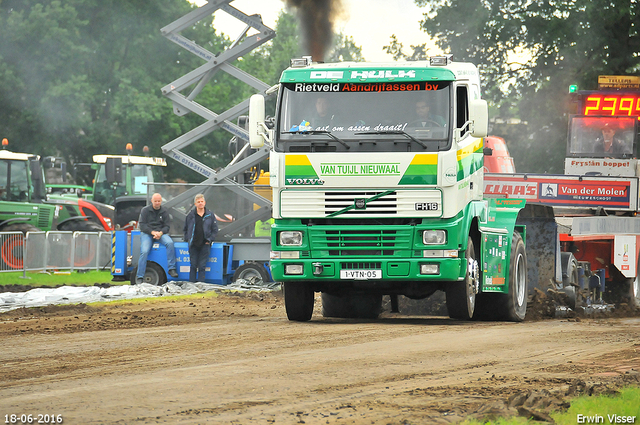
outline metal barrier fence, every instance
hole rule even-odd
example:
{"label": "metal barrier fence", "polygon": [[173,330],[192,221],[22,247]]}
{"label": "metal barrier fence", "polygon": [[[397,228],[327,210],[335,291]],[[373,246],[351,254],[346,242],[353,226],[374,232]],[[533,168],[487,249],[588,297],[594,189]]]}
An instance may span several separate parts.
{"label": "metal barrier fence", "polygon": [[18,271],[65,270],[84,269],[105,269],[110,268],[111,256],[111,232],[84,232],[50,231],[48,232],[27,232],[25,236],[22,232],[0,232],[0,272]]}

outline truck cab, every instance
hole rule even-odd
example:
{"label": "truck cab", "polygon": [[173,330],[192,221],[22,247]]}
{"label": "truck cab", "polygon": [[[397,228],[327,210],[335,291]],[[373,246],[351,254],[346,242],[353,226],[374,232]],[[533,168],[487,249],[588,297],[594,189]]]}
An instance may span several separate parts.
{"label": "truck cab", "polygon": [[[382,295],[424,298],[439,290],[445,291],[450,317],[468,319],[486,308],[476,308],[476,296],[481,294],[482,304],[511,305],[500,312],[501,317],[522,321],[526,304],[522,294],[518,271],[509,278],[509,258],[525,259],[521,231],[514,232],[515,218],[522,203],[501,204],[483,199],[483,141],[488,125],[487,103],[481,99],[479,73],[473,64],[453,61],[449,55],[420,62],[392,63],[313,63],[309,58],[292,61],[292,66],[282,73],[273,127],[268,126],[264,114],[264,98],[257,94],[250,99],[249,137],[252,147],[271,145],[269,168],[273,199],[271,270],[275,280],[284,283],[285,303],[289,320],[309,321],[313,308],[313,292],[322,292],[324,316],[377,317]],[[487,268],[481,275],[480,264]]]}

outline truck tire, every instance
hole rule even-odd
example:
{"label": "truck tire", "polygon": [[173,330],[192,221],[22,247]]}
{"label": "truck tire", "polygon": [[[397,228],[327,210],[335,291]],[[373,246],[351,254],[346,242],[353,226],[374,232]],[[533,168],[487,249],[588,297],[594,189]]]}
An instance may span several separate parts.
{"label": "truck tire", "polygon": [[508,294],[496,294],[498,297],[498,302],[496,306],[501,313],[501,319],[509,321],[520,322],[525,319],[528,297],[527,278],[527,270],[526,253],[524,243],[519,233],[514,232],[512,239],[509,269],[509,290]]}
{"label": "truck tire", "polygon": [[[0,249],[0,257],[2,270],[12,270],[23,269],[23,258],[24,238],[17,238],[11,237],[3,240]],[[28,232],[38,232],[41,230],[29,223],[14,223],[2,228],[2,232],[14,232],[21,231],[24,235]]]}
{"label": "truck tire", "polygon": [[473,241],[469,236],[468,244],[465,256],[466,260],[466,274],[463,281],[449,282],[445,290],[447,310],[450,318],[465,320],[470,320],[474,314],[476,303],[476,295],[479,285],[479,268]]}
{"label": "truck tire", "polygon": [[[160,286],[167,282],[166,274],[162,267],[156,263],[152,262],[147,262],[147,267],[145,271],[145,275],[143,277],[143,283],[146,283],[157,286]],[[132,285],[136,285],[136,270],[134,269],[131,273],[130,279]]]}
{"label": "truck tire", "polygon": [[382,295],[378,294],[359,294],[361,293],[336,295],[322,292],[321,296],[322,302],[322,311],[323,317],[350,318],[375,319],[380,315],[382,308]]}
{"label": "truck tire", "polygon": [[[249,262],[241,265],[235,270],[232,280],[234,282],[239,279],[250,280],[254,280],[251,278],[259,278],[261,282],[270,282],[271,280],[269,274],[265,268],[262,264],[258,263]],[[258,282],[252,282],[255,283],[260,283]]]}
{"label": "truck tire", "polygon": [[312,316],[314,305],[314,292],[308,285],[297,282],[284,282],[282,286],[283,286],[284,297],[287,316],[290,321],[309,321]]}

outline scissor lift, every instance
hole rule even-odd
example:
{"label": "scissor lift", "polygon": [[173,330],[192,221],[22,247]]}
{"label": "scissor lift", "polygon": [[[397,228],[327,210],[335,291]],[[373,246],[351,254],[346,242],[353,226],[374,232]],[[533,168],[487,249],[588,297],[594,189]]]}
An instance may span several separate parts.
{"label": "scissor lift", "polygon": [[[269,95],[270,86],[231,64],[235,60],[271,39],[275,37],[275,31],[263,24],[260,16],[256,14],[249,16],[230,5],[233,0],[210,0],[209,2],[161,29],[162,34],[171,41],[202,59],[206,63],[163,87],[161,92],[173,102],[174,113],[181,116],[194,112],[208,121],[173,140],[162,147],[163,153],[204,176],[205,180],[195,187],[168,201],[164,205],[169,208],[184,202],[202,190],[202,186],[221,184],[248,201],[247,205],[257,204],[261,207],[254,211],[249,210],[246,215],[238,218],[222,230],[222,237],[237,234],[257,221],[271,219],[271,202],[245,186],[242,174],[268,157],[269,151],[267,146],[252,152],[248,142],[248,131],[232,122],[248,110],[249,100],[245,100],[221,113],[214,112],[196,101],[197,96],[216,73],[223,71],[255,89],[257,93]],[[182,30],[211,15],[219,10],[246,24],[245,28],[225,51],[215,54],[181,35]],[[228,165],[221,171],[217,172],[181,151],[185,147],[218,129],[227,130],[243,147]],[[251,29],[257,30],[256,34],[248,35]],[[189,93],[185,93],[189,87],[195,86]]]}

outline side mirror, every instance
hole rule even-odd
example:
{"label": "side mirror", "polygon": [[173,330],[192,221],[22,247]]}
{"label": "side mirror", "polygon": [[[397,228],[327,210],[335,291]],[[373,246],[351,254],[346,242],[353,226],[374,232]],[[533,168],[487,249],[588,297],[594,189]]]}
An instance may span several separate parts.
{"label": "side mirror", "polygon": [[259,148],[263,146],[265,142],[265,135],[264,131],[266,127],[265,123],[265,98],[260,94],[255,94],[251,96],[249,104],[249,140],[252,148]]}
{"label": "side mirror", "polygon": [[471,135],[474,137],[486,137],[488,132],[488,108],[486,100],[480,99],[470,100],[469,106],[470,120],[473,124],[472,126]]}

